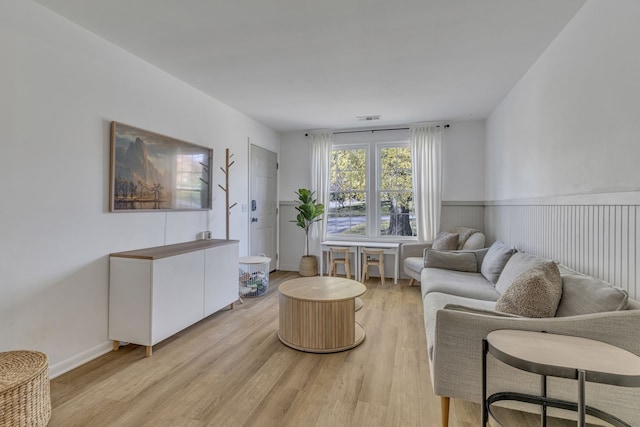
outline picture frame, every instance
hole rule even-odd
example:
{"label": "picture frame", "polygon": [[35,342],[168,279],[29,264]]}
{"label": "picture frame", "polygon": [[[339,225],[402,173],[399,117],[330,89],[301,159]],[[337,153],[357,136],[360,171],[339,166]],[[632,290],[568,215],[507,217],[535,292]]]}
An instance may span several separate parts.
{"label": "picture frame", "polygon": [[188,211],[201,210],[208,210],[212,208],[212,178],[211,167],[213,155],[213,149],[128,125],[112,120],[110,142],[110,173],[109,208],[110,212]]}

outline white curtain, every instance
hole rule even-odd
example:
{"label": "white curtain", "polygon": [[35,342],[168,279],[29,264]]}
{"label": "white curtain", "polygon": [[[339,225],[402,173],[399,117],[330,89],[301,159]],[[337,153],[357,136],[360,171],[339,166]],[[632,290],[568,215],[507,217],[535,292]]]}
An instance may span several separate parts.
{"label": "white curtain", "polygon": [[311,229],[309,235],[310,253],[320,256],[321,252],[321,243],[325,238],[327,219],[327,213],[329,206],[330,159],[333,139],[333,133],[329,132],[317,132],[309,134],[312,139],[311,158],[311,190],[316,192],[315,196],[318,202],[324,204],[325,208],[325,213],[322,220],[314,224]]}
{"label": "white curtain", "polygon": [[412,127],[410,141],[412,157],[412,169],[415,212],[416,216],[418,241],[424,243],[432,242],[439,230],[442,195],[441,151],[442,127],[431,126]]}

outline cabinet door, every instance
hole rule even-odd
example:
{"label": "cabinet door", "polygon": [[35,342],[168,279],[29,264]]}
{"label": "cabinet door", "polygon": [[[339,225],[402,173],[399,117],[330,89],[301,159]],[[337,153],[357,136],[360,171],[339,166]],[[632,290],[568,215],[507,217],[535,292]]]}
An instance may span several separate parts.
{"label": "cabinet door", "polygon": [[238,256],[239,246],[237,242],[229,244],[215,247],[205,250],[205,268],[204,315],[207,316],[238,300]]}
{"label": "cabinet door", "polygon": [[152,310],[153,326],[152,335],[154,344],[197,322],[203,318],[203,305],[202,301],[204,290],[204,254],[202,250],[160,259],[153,262],[153,301]]}
{"label": "cabinet door", "polygon": [[110,257],[109,313],[109,328],[108,335],[109,339],[133,343],[141,345],[151,345],[151,321],[150,317],[151,309],[151,287],[152,261],[146,260]]}

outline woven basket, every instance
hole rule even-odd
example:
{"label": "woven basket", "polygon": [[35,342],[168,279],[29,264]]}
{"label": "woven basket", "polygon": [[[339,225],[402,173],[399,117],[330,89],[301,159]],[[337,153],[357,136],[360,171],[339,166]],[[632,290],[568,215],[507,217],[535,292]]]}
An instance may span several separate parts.
{"label": "woven basket", "polygon": [[51,415],[50,391],[48,373],[48,359],[45,354],[34,351],[12,351],[0,353],[0,427],[33,426],[46,426]]}

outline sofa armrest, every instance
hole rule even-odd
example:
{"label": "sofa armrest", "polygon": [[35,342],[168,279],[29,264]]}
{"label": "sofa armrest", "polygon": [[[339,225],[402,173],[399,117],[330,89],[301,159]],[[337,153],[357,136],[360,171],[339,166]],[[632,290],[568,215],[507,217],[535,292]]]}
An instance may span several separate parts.
{"label": "sofa armrest", "polygon": [[400,247],[400,265],[402,265],[405,258],[412,257],[423,257],[425,249],[431,248],[432,243],[402,243]]}
{"label": "sofa armrest", "polygon": [[[463,310],[442,308],[436,312],[435,339],[431,363],[432,381],[435,394],[477,402],[481,402],[482,354],[482,341],[491,331],[503,329],[538,331],[589,338],[615,345],[640,356],[640,310],[627,310],[567,317],[538,319],[505,317],[487,314],[482,310]],[[490,357],[488,361],[489,381],[489,393],[500,391],[515,391],[534,394],[539,393],[539,377],[507,366]],[[550,379],[550,393],[566,399],[571,398],[575,393],[575,385],[568,380]],[[626,405],[638,398],[638,393],[627,400],[628,391],[617,397],[621,401],[612,403],[607,400],[607,405],[620,405],[622,411],[630,409]],[[590,385],[595,399],[607,398],[606,391],[599,393],[597,385]]]}

